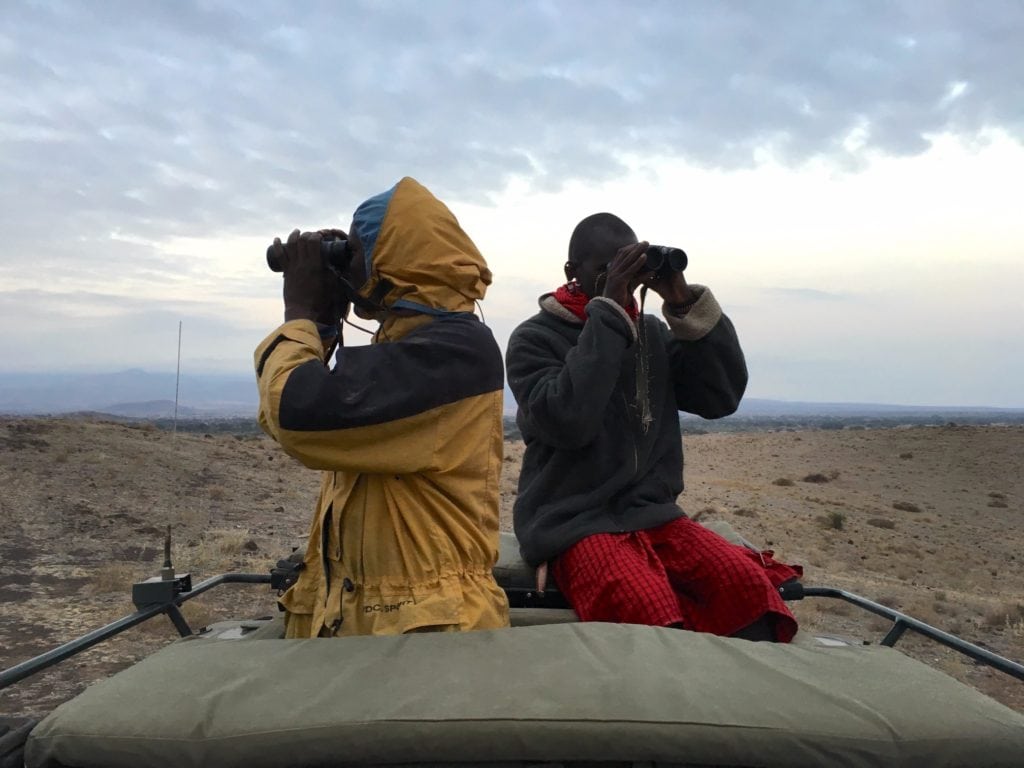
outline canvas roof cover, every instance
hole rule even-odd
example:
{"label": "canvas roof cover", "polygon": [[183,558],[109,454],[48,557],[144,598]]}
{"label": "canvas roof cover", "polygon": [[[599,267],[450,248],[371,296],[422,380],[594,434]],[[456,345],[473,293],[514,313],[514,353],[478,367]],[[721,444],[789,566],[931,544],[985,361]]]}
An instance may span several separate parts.
{"label": "canvas roof cover", "polygon": [[527,761],[609,764],[736,766],[1020,766],[1024,757],[1024,718],[983,695],[893,649],[878,647],[800,647],[750,642],[660,628],[615,624],[575,623],[467,633],[315,640],[209,641],[194,639],[174,644],[62,705],[33,731],[27,749],[28,766],[218,766],[523,764]]}

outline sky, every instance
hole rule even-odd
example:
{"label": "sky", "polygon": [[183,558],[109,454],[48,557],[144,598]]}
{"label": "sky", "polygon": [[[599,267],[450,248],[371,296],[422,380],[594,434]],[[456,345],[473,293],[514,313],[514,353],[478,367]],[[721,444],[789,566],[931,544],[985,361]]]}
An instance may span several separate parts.
{"label": "sky", "polygon": [[[686,279],[710,287],[737,328],[751,370],[747,396],[811,401],[1024,407],[1024,53],[1024,2],[869,1],[469,2],[10,2],[0,8],[0,372],[174,370],[180,320],[183,370],[193,373],[247,373],[254,347],[281,322],[280,277],[267,271],[263,254],[271,239],[298,228],[346,227],[357,204],[411,174],[446,202],[486,256],[496,278],[481,308],[502,349],[515,326],[536,311],[536,296],[559,285],[570,231],[583,216],[608,210],[624,218],[644,240],[683,247],[691,257]],[[366,341],[349,328],[348,343]]]}

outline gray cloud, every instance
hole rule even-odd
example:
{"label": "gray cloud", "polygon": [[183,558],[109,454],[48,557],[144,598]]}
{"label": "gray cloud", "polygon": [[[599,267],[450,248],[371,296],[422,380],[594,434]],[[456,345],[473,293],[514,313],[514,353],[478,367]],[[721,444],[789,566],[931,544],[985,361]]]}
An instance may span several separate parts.
{"label": "gray cloud", "polygon": [[[20,331],[3,339],[4,358],[19,368],[37,368],[87,356],[97,365],[166,365],[180,316],[192,318],[190,351],[204,366],[243,359],[262,335],[257,320],[174,299],[216,279],[195,256],[165,254],[156,243],[172,236],[283,235],[292,225],[344,224],[359,201],[411,173],[449,200],[486,202],[516,176],[540,190],[557,189],[569,179],[595,184],[622,174],[621,153],[660,153],[717,169],[751,166],[761,148],[794,167],[816,157],[855,170],[868,152],[907,156],[927,149],[929,135],[949,131],[974,140],[993,127],[1024,140],[1024,4],[1011,0],[974,6],[961,2],[655,2],[355,2],[112,2],[100,3],[0,3],[0,214],[0,286],[34,284],[38,292],[0,293],[0,322]],[[219,297],[255,296],[278,288],[240,278],[216,286]],[[518,320],[522,304],[507,311],[491,302],[487,314],[502,340]],[[124,297],[126,283],[168,286],[160,304]],[[836,302],[862,298],[807,289],[784,289],[788,298]]]}
{"label": "gray cloud", "polygon": [[174,370],[176,361],[178,322],[184,316],[183,367],[192,371],[227,371],[245,373],[250,370],[252,351],[268,330],[244,322],[244,318],[233,321],[217,316],[216,307],[196,301],[168,300],[155,305],[142,299],[85,291],[63,293],[43,290],[0,291],[0,326],[10,330],[0,338],[0,357],[6,361],[5,371],[53,371],[84,368],[97,371],[137,367],[153,370]]}
{"label": "gray cloud", "polygon": [[[757,147],[769,146],[790,164],[821,155],[842,164],[856,160],[842,143],[859,126],[865,147],[894,155],[921,152],[928,134],[948,130],[969,134],[991,125],[1024,137],[1024,61],[1016,51],[1024,33],[1024,7],[1015,2],[987,2],[982,10],[960,3],[708,3],[649,2],[636,9],[617,3],[309,3],[297,8],[270,2],[233,6],[201,3],[4,4],[0,42],[0,168],[6,181],[0,195],[3,229],[21,243],[59,229],[100,239],[116,228],[149,237],[222,231],[277,231],[298,220],[344,219],[355,203],[409,172],[421,176],[444,195],[480,201],[519,174],[543,189],[556,188],[568,178],[597,181],[619,174],[618,151],[663,152],[719,168],[749,165]],[[54,255],[71,258],[75,249],[56,248]]]}

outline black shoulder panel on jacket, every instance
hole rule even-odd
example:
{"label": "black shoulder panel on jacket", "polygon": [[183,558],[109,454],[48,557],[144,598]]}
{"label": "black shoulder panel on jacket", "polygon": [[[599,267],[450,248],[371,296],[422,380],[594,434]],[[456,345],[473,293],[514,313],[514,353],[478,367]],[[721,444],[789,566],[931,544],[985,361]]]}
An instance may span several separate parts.
{"label": "black shoulder panel on jacket", "polygon": [[301,431],[326,431],[379,424],[407,417],[467,398],[503,389],[504,375],[501,354],[490,330],[474,316],[467,314],[438,319],[410,333],[398,341],[343,349],[339,362],[332,372],[315,360],[302,364],[291,373],[283,389],[280,410],[280,423],[283,429]]}
{"label": "black shoulder panel on jacket", "polygon": [[281,342],[289,340],[281,333],[274,339],[272,343],[268,345],[261,357],[258,364],[256,373],[258,378],[262,376],[266,363],[272,353]]}

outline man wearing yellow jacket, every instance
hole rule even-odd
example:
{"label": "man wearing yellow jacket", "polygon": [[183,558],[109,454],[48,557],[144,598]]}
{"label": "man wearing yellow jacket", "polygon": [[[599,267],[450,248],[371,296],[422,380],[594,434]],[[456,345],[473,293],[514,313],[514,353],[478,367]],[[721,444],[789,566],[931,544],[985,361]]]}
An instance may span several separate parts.
{"label": "man wearing yellow jacket", "polygon": [[[320,254],[321,236],[344,238],[344,232],[292,234],[285,246],[274,243],[284,262],[285,322],[261,343],[255,353],[262,428],[303,465],[323,471],[319,498],[302,569],[295,584],[282,596],[288,638],[499,628],[508,624],[508,602],[491,574],[497,556],[499,477],[502,460],[503,359],[489,329],[473,315],[474,302],[483,298],[492,276],[481,254],[446,206],[415,180],[406,177],[389,190],[364,202],[356,211],[346,244],[352,262],[341,280],[326,268]],[[339,348],[334,369],[327,368],[342,312],[344,287],[361,312],[382,322],[370,347]]]}

